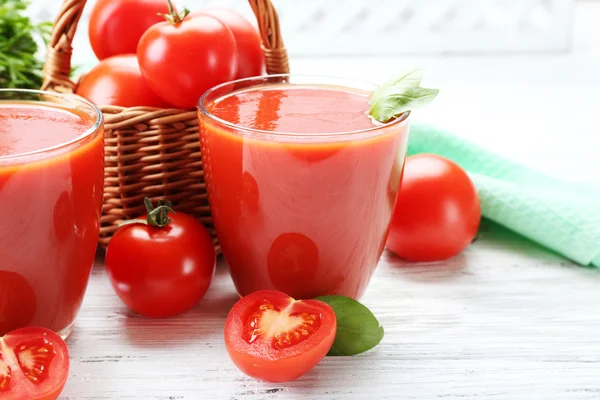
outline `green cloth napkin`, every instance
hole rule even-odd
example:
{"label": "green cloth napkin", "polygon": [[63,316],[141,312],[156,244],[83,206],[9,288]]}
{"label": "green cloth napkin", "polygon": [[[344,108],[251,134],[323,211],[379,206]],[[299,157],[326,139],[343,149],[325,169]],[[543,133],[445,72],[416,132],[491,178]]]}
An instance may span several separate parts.
{"label": "green cloth napkin", "polygon": [[451,133],[422,123],[412,122],[408,154],[427,153],[434,153],[455,161],[467,171],[477,187],[481,200],[483,216],[500,224],[582,265],[600,267],[600,187],[562,181],[533,170],[492,152]]}

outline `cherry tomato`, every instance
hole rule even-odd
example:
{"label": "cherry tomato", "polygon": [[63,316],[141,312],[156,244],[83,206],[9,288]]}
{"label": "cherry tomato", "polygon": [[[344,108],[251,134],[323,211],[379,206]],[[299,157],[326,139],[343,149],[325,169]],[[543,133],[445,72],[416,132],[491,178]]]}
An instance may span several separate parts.
{"label": "cherry tomato", "polygon": [[326,303],[316,300],[305,300],[297,301],[282,292],[271,290],[264,290],[255,292],[239,300],[229,313],[225,327],[225,341],[228,352],[235,365],[247,375],[270,382],[284,382],[298,378],[314,367],[329,351],[334,341],[336,333],[336,317],[332,308]]}
{"label": "cherry tomato", "polygon": [[114,56],[104,59],[85,75],[81,80],[76,90],[77,94],[97,104],[104,105],[115,105],[125,107],[145,106],[161,108],[168,107],[168,103],[155,94],[142,75],[138,63],[137,58],[134,54]]}
{"label": "cherry tomato", "polygon": [[0,398],[4,400],[54,400],[58,398],[63,389],[69,374],[69,355],[67,346],[60,336],[50,330],[43,328],[29,327],[12,331],[0,339]]}
{"label": "cherry tomato", "polygon": [[155,210],[147,198],[148,215],[146,221],[129,223],[118,229],[107,246],[105,261],[108,277],[116,293],[125,304],[137,313],[150,317],[160,318],[173,316],[189,310],[203,298],[209,287],[214,275],[216,259],[212,238],[203,225],[192,216],[179,212],[168,214],[171,206],[161,202]]}
{"label": "cherry tomato", "polygon": [[206,9],[192,13],[191,16],[202,15],[210,15],[218,19],[226,25],[231,31],[235,39],[239,56],[237,73],[235,79],[257,76],[264,74],[265,70],[265,63],[264,54],[261,45],[261,39],[258,29],[245,18],[234,10],[223,7],[211,7]]}
{"label": "cherry tomato", "polygon": [[99,60],[115,55],[135,53],[140,38],[149,27],[164,20],[159,14],[169,13],[166,0],[102,0],[96,2],[90,16],[88,32],[92,49]]}
{"label": "cherry tomato", "polygon": [[477,232],[481,217],[480,201],[475,186],[465,171],[451,160],[432,154],[421,154],[407,158],[402,183],[392,219],[386,247],[403,258],[413,261],[440,261],[458,254],[472,242]]}
{"label": "cherry tomato", "polygon": [[238,63],[237,49],[234,36],[229,28],[216,18],[206,15],[200,15],[193,17],[186,16],[184,11],[182,14],[171,14],[172,21],[162,22],[149,28],[139,42],[137,53],[142,73],[156,93],[174,106],[180,108],[194,108],[202,94],[213,86],[232,80],[236,75]]}

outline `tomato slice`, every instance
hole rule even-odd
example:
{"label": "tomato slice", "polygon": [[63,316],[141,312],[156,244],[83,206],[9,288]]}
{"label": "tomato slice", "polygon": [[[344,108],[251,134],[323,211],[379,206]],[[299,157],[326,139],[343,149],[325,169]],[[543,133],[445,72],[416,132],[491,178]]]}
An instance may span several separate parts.
{"label": "tomato slice", "polygon": [[61,393],[67,380],[69,371],[69,355],[67,347],[62,338],[55,333],[45,328],[28,327],[12,331],[0,339],[0,398],[4,400],[56,400]]}
{"label": "tomato slice", "polygon": [[301,376],[314,367],[329,351],[335,338],[336,330],[336,318],[333,310],[328,304],[315,300],[296,300],[281,292],[272,290],[265,290],[255,292],[239,300],[229,313],[225,327],[225,341],[228,352],[235,365],[243,372],[252,377],[272,382],[283,382],[293,380]]}

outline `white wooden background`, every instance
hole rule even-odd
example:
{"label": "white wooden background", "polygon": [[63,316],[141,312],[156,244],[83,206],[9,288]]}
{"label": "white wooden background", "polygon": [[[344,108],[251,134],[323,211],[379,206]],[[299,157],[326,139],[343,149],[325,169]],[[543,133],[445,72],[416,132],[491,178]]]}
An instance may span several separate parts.
{"label": "white wooden background", "polygon": [[[327,358],[301,380],[287,384],[265,384],[246,377],[234,367],[227,356],[222,339],[224,319],[236,296],[224,265],[220,265],[215,280],[206,298],[191,312],[171,320],[148,320],[130,313],[112,292],[100,259],[93,272],[89,290],[72,336],[68,340],[72,358],[71,373],[62,400],[271,399],[454,399],[581,400],[600,399],[600,270],[576,266],[497,227],[483,226],[480,239],[464,253],[448,262],[428,265],[410,265],[386,253],[362,302],[371,308],[385,327],[386,335],[381,345],[369,353],[353,358]],[[600,83],[600,2],[586,2],[577,7],[574,51],[568,55],[504,56],[495,57],[345,58],[294,59],[292,67],[296,73],[322,73],[381,81],[403,64],[417,62],[426,68],[426,84],[442,89],[439,98],[430,106],[415,113],[415,118],[438,124],[532,166],[558,176],[600,184],[600,130],[598,122]]]}
{"label": "white wooden background", "polygon": [[[273,0],[280,19],[282,32],[289,53],[294,57],[322,55],[441,54],[451,52],[482,53],[543,51],[564,52],[571,48],[572,8],[575,0],[331,0]],[[88,60],[96,60],[89,46],[87,29],[90,12],[96,0],[88,0],[74,42],[74,62],[87,65]],[[251,20],[255,19],[247,0],[172,0],[176,6],[196,10],[215,5],[230,7],[241,13]],[[38,20],[49,20],[56,16],[62,0],[32,0],[31,15]]]}

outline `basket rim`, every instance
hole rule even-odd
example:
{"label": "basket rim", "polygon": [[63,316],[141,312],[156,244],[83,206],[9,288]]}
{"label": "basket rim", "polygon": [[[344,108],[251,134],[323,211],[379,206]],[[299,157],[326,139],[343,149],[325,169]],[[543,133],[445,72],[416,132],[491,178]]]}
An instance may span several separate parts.
{"label": "basket rim", "polygon": [[[215,86],[205,92],[200,98],[198,102],[197,107],[200,113],[220,125],[242,132],[241,136],[247,136],[258,137],[262,139],[279,139],[283,138],[292,139],[302,139],[306,140],[317,139],[342,139],[355,138],[355,136],[374,136],[373,133],[401,124],[409,118],[410,111],[405,112],[390,122],[384,123],[373,121],[374,126],[372,127],[349,131],[337,132],[313,133],[284,132],[264,130],[250,127],[225,120],[211,113],[205,106],[206,98],[218,90],[228,86],[252,82],[252,81],[269,83],[268,80],[273,80],[275,85],[277,81],[289,82],[290,78],[298,78],[312,80],[323,80],[323,82],[304,83],[306,85],[327,85],[326,81],[333,81],[328,85],[341,89],[347,89],[368,92],[368,89],[362,89],[348,85],[335,85],[334,83],[346,82],[356,85],[363,85],[371,89],[375,89],[377,85],[367,81],[356,79],[337,76],[317,74],[272,74],[239,79],[223,83]],[[215,100],[225,97],[238,89],[234,89],[230,92],[222,96],[218,96]],[[302,83],[290,83],[293,85],[301,85]],[[242,88],[243,89],[251,89],[251,86]]]}
{"label": "basket rim", "polygon": [[[96,115],[94,123],[81,134],[67,141],[61,142],[55,145],[26,152],[4,155],[0,155],[0,161],[10,160],[14,160],[51,153],[61,149],[67,148],[81,142],[88,140],[90,136],[94,135],[98,130],[102,128],[104,123],[104,115],[97,105],[80,96],[70,93],[61,93],[45,90],[26,89],[14,88],[0,88],[0,103],[7,101],[1,97],[3,93],[12,93],[33,94],[41,96],[48,96],[58,98],[65,100],[70,104],[74,104],[79,103],[89,107]],[[34,101],[35,104],[42,105],[51,104],[47,107],[51,107],[52,102]],[[11,103],[20,102],[24,101],[19,99],[13,100],[11,99]]]}

